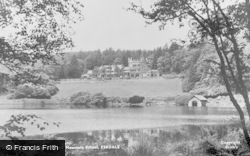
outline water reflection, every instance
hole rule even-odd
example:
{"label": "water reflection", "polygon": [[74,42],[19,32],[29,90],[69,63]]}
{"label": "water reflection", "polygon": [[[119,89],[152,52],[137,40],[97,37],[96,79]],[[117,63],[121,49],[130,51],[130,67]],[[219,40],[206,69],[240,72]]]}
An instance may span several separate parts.
{"label": "water reflection", "polygon": [[223,108],[224,109],[214,108],[210,108],[204,107],[200,108],[180,107],[159,106],[157,107],[150,107],[131,109],[133,108],[111,109],[73,109],[43,110],[0,110],[0,125],[3,125],[9,119],[11,115],[16,115],[21,114],[25,115],[30,114],[35,114],[40,117],[48,121],[54,122],[58,122],[62,123],[59,128],[54,126],[47,127],[45,131],[41,131],[29,123],[25,124],[24,125],[26,129],[26,135],[30,135],[54,133],[78,132],[81,131],[104,130],[111,129],[135,129],[144,128],[165,127],[178,126],[186,124],[194,125],[207,124],[211,124],[230,123],[232,118],[238,118],[237,112],[233,109]]}
{"label": "water reflection", "polygon": [[160,150],[157,152],[167,152],[167,148],[166,145],[178,145],[182,143],[191,141],[195,141],[199,140],[204,137],[211,136],[214,134],[217,134],[219,138],[226,135],[229,129],[239,125],[229,125],[186,125],[174,127],[164,128],[143,129],[121,130],[109,130],[93,131],[81,132],[67,133],[55,134],[48,139],[65,139],[68,147],[83,147],[81,150],[71,149],[66,150],[67,155],[118,155],[146,155],[142,152],[145,152],[151,149]]}

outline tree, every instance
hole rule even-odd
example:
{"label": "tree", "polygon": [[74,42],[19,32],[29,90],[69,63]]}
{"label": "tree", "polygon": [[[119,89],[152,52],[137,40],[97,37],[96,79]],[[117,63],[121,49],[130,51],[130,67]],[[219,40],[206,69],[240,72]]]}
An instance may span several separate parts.
{"label": "tree", "polygon": [[126,54],[126,53],[122,55],[122,63],[124,66],[128,66],[128,58]]}
{"label": "tree", "polygon": [[119,58],[116,58],[113,62],[114,65],[122,64],[122,62],[123,62],[121,58],[117,57]]}
{"label": "tree", "polygon": [[74,55],[71,60],[67,68],[67,73],[66,71],[67,77],[72,78],[80,78],[82,73],[82,70],[80,65],[75,55]]}
{"label": "tree", "polygon": [[185,49],[181,49],[183,50],[175,50],[172,54],[173,56],[171,58],[171,72],[180,73],[182,70],[183,72],[184,61]]}
{"label": "tree", "polygon": [[[50,122],[42,118],[35,115],[36,114],[23,115],[20,114],[16,115],[12,115],[8,121],[2,126],[0,126],[0,130],[1,130],[5,133],[0,136],[3,137],[7,137],[11,139],[17,140],[17,139],[13,134],[13,133],[15,134],[16,133],[24,137],[25,136],[25,132],[26,128],[24,127],[23,123],[29,123],[32,125],[37,126],[35,127],[41,130],[41,131],[45,130],[47,126],[52,125],[59,127],[61,123],[59,122]],[[39,121],[41,122],[36,122]]]}
{"label": "tree", "polygon": [[247,11],[247,18],[248,24],[247,22],[247,27],[249,31],[247,34],[248,34],[248,40],[250,40],[250,1],[248,0],[245,1],[246,3],[245,7]]}
{"label": "tree", "polygon": [[95,52],[91,52],[88,56],[85,61],[86,63],[86,69],[91,70],[95,69],[94,68],[94,67],[101,66],[102,64],[102,55],[100,51],[93,51]]}
{"label": "tree", "polygon": [[166,56],[162,56],[158,58],[157,63],[158,70],[159,70],[165,73],[166,72],[170,72],[171,65],[170,67],[171,63],[171,60],[168,54],[164,55]]}
{"label": "tree", "polygon": [[129,9],[141,14],[144,18],[148,19],[147,23],[151,24],[157,22],[161,22],[160,29],[163,29],[168,22],[174,22],[179,21],[180,27],[185,24],[184,19],[191,19],[191,26],[195,28],[189,33],[191,43],[202,43],[207,42],[214,45],[215,49],[220,61],[218,63],[223,80],[231,101],[239,114],[240,119],[244,135],[247,143],[250,148],[250,138],[246,127],[246,123],[243,110],[239,105],[234,95],[234,88],[236,88],[243,97],[249,118],[250,118],[250,105],[247,87],[246,86],[246,82],[248,71],[245,61],[247,56],[243,53],[244,45],[240,43],[239,36],[243,34],[249,34],[250,27],[250,9],[249,0],[235,2],[230,0],[225,1],[217,0],[186,0],[182,1],[170,0],[159,0],[153,4],[150,10],[147,10],[134,4]]}
{"label": "tree", "polygon": [[58,78],[60,79],[62,79],[66,78],[65,70],[65,66],[63,65],[61,65],[58,73]]}
{"label": "tree", "polygon": [[169,48],[169,51],[170,55],[173,55],[174,51],[178,50],[179,48],[180,50],[180,45],[178,43],[174,42],[172,42]]}
{"label": "tree", "polygon": [[153,57],[152,66],[151,64],[151,69],[157,69],[157,61],[158,59],[156,54],[154,54]]}
{"label": "tree", "polygon": [[115,53],[114,49],[110,48],[105,50],[104,50],[102,54],[102,64],[105,65],[109,65],[113,64],[114,61],[116,57],[116,51]]}
{"label": "tree", "polygon": [[82,16],[82,11],[83,5],[77,1],[58,0],[52,1],[47,1],[43,0],[39,1],[27,0],[6,0],[0,2],[0,28],[1,32],[0,39],[0,47],[1,57],[0,64],[1,64],[16,72],[18,72],[22,65],[34,65],[39,60],[43,63],[55,62],[55,55],[56,55],[67,48],[74,46],[71,38],[72,34],[71,24],[83,19]]}
{"label": "tree", "polygon": [[[1,32],[0,37],[0,64],[4,65],[15,73],[17,79],[27,80],[42,83],[39,79],[37,81],[36,72],[34,75],[33,71],[25,71],[23,74],[23,67],[34,65],[38,60],[45,64],[52,62],[55,62],[55,56],[67,48],[73,47],[74,45],[71,38],[72,34],[71,24],[83,19],[82,16],[82,10],[83,6],[79,1],[57,0],[50,1],[44,0],[35,1],[31,0],[5,0],[0,2],[0,28]],[[22,126],[22,123],[26,121],[31,121],[30,119],[39,118],[33,115],[14,115],[6,124],[0,127],[5,133],[5,136],[12,137],[10,133],[13,131],[23,135],[25,130]],[[38,123],[37,126],[41,130],[45,130]],[[44,122],[45,125],[50,125],[46,122]],[[34,76],[35,80],[31,80]],[[35,124],[32,121],[31,124]]]}

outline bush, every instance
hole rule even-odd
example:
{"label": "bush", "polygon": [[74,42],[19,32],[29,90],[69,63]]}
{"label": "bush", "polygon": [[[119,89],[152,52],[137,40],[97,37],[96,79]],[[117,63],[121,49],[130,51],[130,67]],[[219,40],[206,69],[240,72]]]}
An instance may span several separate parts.
{"label": "bush", "polygon": [[8,89],[7,85],[6,85],[1,82],[0,83],[0,94],[2,94],[8,92],[8,90],[7,87]]}
{"label": "bush", "polygon": [[203,82],[196,83],[195,87],[190,91],[191,94],[195,94],[202,95],[206,97],[209,97],[214,98],[219,96],[228,95],[227,92],[226,88],[225,86],[220,84],[217,79],[213,78],[207,78],[202,81]]}
{"label": "bush", "polygon": [[34,86],[33,92],[31,94],[31,98],[42,99],[47,99],[51,98],[50,94],[48,90],[49,89],[47,89],[44,87],[40,86],[36,86],[35,88]]}
{"label": "bush", "polygon": [[51,84],[50,85],[42,86],[40,85],[36,86],[32,84],[21,84],[23,85],[18,85],[14,91],[10,94],[9,98],[12,99],[32,98],[41,99],[47,99],[52,98],[50,97],[54,95],[60,90],[57,87]]}
{"label": "bush", "polygon": [[9,97],[11,99],[19,99],[24,98],[28,97],[27,98],[31,97],[32,92],[32,88],[30,86],[24,85],[21,85],[17,86],[17,87]]}
{"label": "bush", "polygon": [[129,103],[135,104],[138,103],[142,103],[145,98],[144,97],[135,95],[135,96],[129,98]]}
{"label": "bush", "polygon": [[192,96],[193,95],[187,94],[184,94],[176,96],[175,100],[175,104],[179,106],[183,106],[188,105],[188,102]]}
{"label": "bush", "polygon": [[93,95],[92,94],[90,105],[100,108],[106,108],[107,106],[107,98],[105,96],[104,97],[102,93],[97,93]]}
{"label": "bush", "polygon": [[108,107],[121,107],[128,106],[129,102],[128,104],[128,98],[120,97],[107,97],[107,103]]}
{"label": "bush", "polygon": [[87,106],[90,101],[90,95],[91,97],[90,93],[86,92],[80,92],[78,93],[77,93],[71,96],[70,98],[70,102],[75,105],[78,106]]}
{"label": "bush", "polygon": [[48,90],[48,91],[50,95],[51,96],[52,96],[56,95],[59,90],[55,85],[48,85],[44,87]]}
{"label": "bush", "polygon": [[74,105],[78,107],[85,107],[89,108],[91,107],[106,108],[107,106],[107,98],[101,93],[97,93],[93,95],[89,94],[91,93],[85,92],[80,92],[75,94],[70,97],[70,102]]}

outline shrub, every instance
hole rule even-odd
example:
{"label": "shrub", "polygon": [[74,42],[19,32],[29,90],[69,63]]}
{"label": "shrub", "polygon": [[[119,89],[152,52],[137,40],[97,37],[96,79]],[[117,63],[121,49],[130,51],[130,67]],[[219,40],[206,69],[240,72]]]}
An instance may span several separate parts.
{"label": "shrub", "polygon": [[[7,87],[8,89],[7,85],[6,85],[1,82],[0,83],[0,94],[8,92],[8,90]],[[1,80],[0,79],[0,81],[1,81]]]}
{"label": "shrub", "polygon": [[22,85],[18,85],[14,91],[10,94],[9,98],[12,99],[32,98],[41,99],[47,99],[52,98],[50,97],[54,95],[60,90],[57,87],[52,84],[47,85],[43,86],[39,85],[36,86],[32,84],[20,84]]}
{"label": "shrub", "polygon": [[49,89],[44,88],[46,87],[39,86],[35,86],[32,91],[31,96],[31,98],[42,99],[47,99],[51,98],[51,96],[48,90]]}
{"label": "shrub", "polygon": [[78,106],[87,106],[87,105],[90,101],[90,93],[86,92],[78,92],[80,93],[73,94],[70,98],[70,102],[75,105]]}
{"label": "shrub", "polygon": [[188,104],[188,102],[192,96],[193,95],[187,94],[184,94],[176,96],[175,100],[175,104],[180,106],[184,106]]}
{"label": "shrub", "polygon": [[202,95],[206,97],[210,97],[214,98],[218,96],[227,95],[227,91],[225,86],[220,84],[217,79],[211,78],[207,78],[202,81],[203,82],[196,83],[195,87],[190,91],[191,94],[195,94]]}
{"label": "shrub", "polygon": [[107,98],[105,96],[104,97],[102,93],[97,93],[93,95],[92,94],[90,105],[95,106],[99,108],[106,108],[107,106]]}
{"label": "shrub", "polygon": [[107,106],[107,98],[101,93],[97,93],[93,95],[89,94],[91,93],[85,92],[80,92],[75,94],[70,97],[70,102],[74,105],[78,107],[85,107],[89,108],[91,107],[106,108]]}
{"label": "shrub", "polygon": [[59,90],[58,87],[57,87],[54,85],[49,85],[45,86],[45,87],[48,91],[50,95],[51,96],[52,96],[56,95]]}
{"label": "shrub", "polygon": [[17,86],[17,87],[9,97],[11,99],[19,99],[24,98],[28,97],[27,98],[31,97],[32,92],[32,88],[30,86],[24,85],[21,85]]}
{"label": "shrub", "polygon": [[135,104],[136,103],[142,103],[145,98],[144,97],[135,95],[135,96],[129,98],[129,103]]}

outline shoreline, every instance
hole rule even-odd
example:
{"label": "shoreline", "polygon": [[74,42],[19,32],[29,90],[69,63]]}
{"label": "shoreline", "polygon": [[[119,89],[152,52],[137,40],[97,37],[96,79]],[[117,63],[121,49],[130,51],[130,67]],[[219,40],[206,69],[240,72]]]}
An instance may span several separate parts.
{"label": "shoreline", "polygon": [[[74,105],[70,103],[68,98],[62,98],[54,97],[50,99],[27,99],[29,98],[21,99],[7,99],[7,96],[1,96],[0,99],[0,109],[77,109],[75,108],[71,108],[75,106]],[[145,99],[143,103],[144,107],[159,106],[176,106],[174,97],[170,96],[168,97],[145,97]],[[208,103],[207,101],[206,107],[230,108],[234,108],[233,104],[231,102],[227,96],[222,97],[221,96],[213,99],[212,98],[208,98]],[[119,108],[128,107],[131,105],[130,104],[123,101],[119,103],[115,102],[109,102],[107,108]],[[235,96],[241,108],[245,108],[244,104],[244,100],[239,97],[239,95]],[[120,97],[109,97],[107,98],[119,99],[123,99]],[[94,108],[87,108],[82,107],[78,109],[96,109]],[[101,108],[95,108],[98,109],[103,109]]]}

